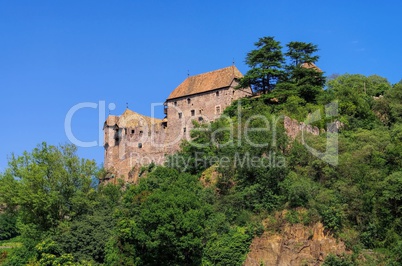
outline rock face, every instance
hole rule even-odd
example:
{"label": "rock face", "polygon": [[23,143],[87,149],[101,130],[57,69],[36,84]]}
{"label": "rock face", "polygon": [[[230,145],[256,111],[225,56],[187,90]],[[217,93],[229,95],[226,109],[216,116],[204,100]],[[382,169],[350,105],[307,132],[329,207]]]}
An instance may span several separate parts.
{"label": "rock face", "polygon": [[329,235],[324,233],[324,228],[320,222],[311,227],[300,224],[288,225],[283,226],[281,234],[276,234],[265,232],[261,236],[254,239],[250,247],[250,251],[244,263],[245,266],[258,266],[262,265],[271,266],[284,266],[305,265],[312,266],[321,265],[324,261],[326,256],[330,253],[340,255],[346,253],[346,249],[344,243],[335,239]]}
{"label": "rock face", "polygon": [[320,134],[320,130],[316,127],[315,126],[307,125],[303,122],[300,122],[296,120],[286,116],[284,118],[284,126],[287,134],[291,139],[295,139],[297,135],[301,132],[306,132],[314,135],[318,135]]}

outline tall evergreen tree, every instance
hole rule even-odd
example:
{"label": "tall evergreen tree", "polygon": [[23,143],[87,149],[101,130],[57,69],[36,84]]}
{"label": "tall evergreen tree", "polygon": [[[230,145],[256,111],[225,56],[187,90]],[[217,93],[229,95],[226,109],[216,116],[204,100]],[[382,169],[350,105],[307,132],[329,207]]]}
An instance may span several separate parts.
{"label": "tall evergreen tree", "polygon": [[325,78],[322,71],[317,66],[316,68],[315,63],[319,58],[319,56],[313,54],[318,51],[317,45],[311,43],[297,42],[291,42],[286,45],[288,49],[285,54],[288,58],[290,62],[285,68],[286,72],[279,81],[280,85],[278,87],[278,95],[283,96],[296,95],[308,102],[315,102],[317,96],[322,90],[325,83]]}
{"label": "tall evergreen tree", "polygon": [[318,46],[311,43],[298,42],[294,42],[292,41],[286,45],[288,49],[289,50],[285,53],[286,57],[287,55],[291,61],[291,65],[295,66],[299,66],[304,63],[315,63],[319,58],[320,57],[316,55],[312,55],[318,51]]}
{"label": "tall evergreen tree", "polygon": [[311,43],[297,42],[291,42],[286,45],[288,49],[285,55],[289,58],[290,62],[286,67],[287,72],[289,81],[298,85],[307,85],[314,86],[323,87],[325,83],[325,79],[321,70],[315,66],[316,61],[319,59],[319,55],[312,55],[318,51],[317,45]]}
{"label": "tall evergreen tree", "polygon": [[284,63],[284,58],[281,50],[282,48],[279,42],[274,39],[274,37],[269,36],[260,38],[255,44],[258,49],[253,50],[247,54],[246,61],[247,65],[251,68],[240,81],[239,87],[245,88],[246,87],[251,87],[254,92],[260,92],[266,93],[270,92],[274,89],[277,82],[283,74],[282,64]]}

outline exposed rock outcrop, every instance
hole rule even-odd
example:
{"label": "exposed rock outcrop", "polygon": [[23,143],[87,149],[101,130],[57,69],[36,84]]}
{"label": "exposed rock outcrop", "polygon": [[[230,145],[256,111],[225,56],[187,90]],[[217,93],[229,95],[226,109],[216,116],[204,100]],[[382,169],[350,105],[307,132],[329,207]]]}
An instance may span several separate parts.
{"label": "exposed rock outcrop", "polygon": [[284,266],[305,265],[312,266],[321,265],[324,261],[326,256],[331,253],[341,256],[342,254],[347,253],[346,248],[344,243],[336,239],[329,234],[325,233],[323,225],[319,222],[312,226],[305,226],[301,224],[297,224],[291,225],[287,224],[282,227],[280,234],[276,233],[264,232],[260,237],[256,237],[252,243],[244,265],[247,266],[258,266],[262,265],[271,266]]}

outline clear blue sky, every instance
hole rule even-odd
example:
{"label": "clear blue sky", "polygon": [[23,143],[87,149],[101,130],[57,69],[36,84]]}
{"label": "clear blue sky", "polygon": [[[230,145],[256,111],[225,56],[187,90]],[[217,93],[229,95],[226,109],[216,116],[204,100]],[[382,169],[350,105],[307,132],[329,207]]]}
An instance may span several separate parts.
{"label": "clear blue sky", "polygon": [[[103,0],[89,1],[41,1],[0,0],[0,63],[1,119],[0,172],[7,166],[7,157],[14,153],[19,156],[25,150],[31,151],[42,140],[55,145],[68,142],[64,127],[65,116],[70,108],[79,103],[105,101],[106,105],[113,103],[117,106],[111,114],[122,114],[128,101],[129,108],[150,116],[150,103],[163,102],[170,92],[186,78],[188,70],[191,75],[229,66],[235,60],[237,66],[244,74],[248,69],[244,62],[245,56],[259,37],[273,36],[284,45],[290,41],[312,42],[320,47],[318,65],[327,75],[348,73],[375,74],[385,77],[393,84],[401,80],[402,58],[402,21],[400,17],[402,2],[398,0],[374,1],[322,1],[270,0],[256,1],[137,1],[133,0],[107,1]],[[76,137],[84,141],[97,141],[99,132],[98,109],[85,108],[73,116],[72,129]],[[99,165],[103,162],[103,147],[79,148],[79,156],[96,160]]]}

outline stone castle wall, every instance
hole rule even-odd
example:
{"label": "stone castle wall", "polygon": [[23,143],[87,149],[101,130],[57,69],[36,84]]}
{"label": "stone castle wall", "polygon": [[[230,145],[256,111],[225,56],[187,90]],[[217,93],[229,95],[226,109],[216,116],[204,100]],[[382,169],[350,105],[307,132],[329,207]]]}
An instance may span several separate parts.
{"label": "stone castle wall", "polygon": [[166,128],[160,125],[153,125],[148,127],[141,127],[141,126],[115,129],[115,127],[106,126],[105,129],[105,141],[105,161],[104,163],[105,169],[110,170],[114,175],[114,177],[122,178],[128,181],[132,181],[129,173],[133,167],[138,166],[146,165],[151,163],[162,164],[164,161],[165,154],[171,153],[175,150],[169,150],[169,146],[164,146],[164,142],[166,138],[167,130]]}
{"label": "stone castle wall", "polygon": [[[136,182],[137,178],[132,169],[153,163],[160,165],[164,163],[166,156],[175,153],[180,149],[180,145],[183,140],[190,140],[190,132],[193,127],[193,119],[201,123],[213,121],[221,115],[224,109],[230,105],[234,100],[248,96],[252,94],[250,89],[238,90],[234,90],[238,83],[234,80],[230,86],[194,95],[173,99],[166,101],[166,118],[159,122],[152,124],[144,119],[143,124],[136,126],[116,126],[119,122],[119,117],[110,116],[105,123],[104,130],[105,157],[104,166],[110,173],[107,177],[108,180],[121,178],[128,182]],[[125,118],[125,120],[130,120],[130,113]],[[138,119],[137,115],[132,119]]]}
{"label": "stone castle wall", "polygon": [[285,115],[284,120],[284,127],[288,136],[289,137],[293,139],[302,132],[305,132],[314,135],[319,135],[320,131],[318,127],[310,125],[306,125],[304,122],[300,122]]}
{"label": "stone castle wall", "polygon": [[185,139],[190,140],[190,131],[193,127],[192,121],[194,120],[201,123],[213,121],[220,116],[227,107],[235,100],[249,96],[252,94],[250,89],[239,90],[235,90],[235,87],[239,84],[234,80],[229,87],[221,88],[203,93],[169,100],[166,102],[167,106],[167,116],[168,144],[172,144],[174,146],[174,150],[178,150],[181,140]]}

